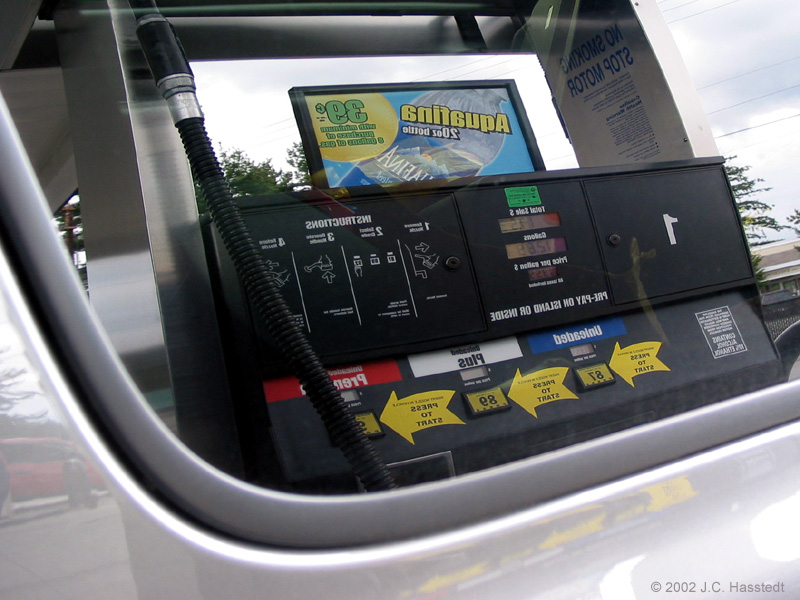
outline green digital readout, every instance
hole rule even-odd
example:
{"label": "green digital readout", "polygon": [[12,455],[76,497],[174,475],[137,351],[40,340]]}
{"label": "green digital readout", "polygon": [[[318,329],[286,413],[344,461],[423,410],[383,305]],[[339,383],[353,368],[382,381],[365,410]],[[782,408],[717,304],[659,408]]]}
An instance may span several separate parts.
{"label": "green digital readout", "polygon": [[513,217],[499,219],[500,228],[502,233],[509,233],[561,226],[561,221],[559,213],[540,213],[542,214],[524,215]]}
{"label": "green digital readout", "polygon": [[509,208],[532,206],[537,206],[542,203],[537,186],[518,186],[504,189]]}

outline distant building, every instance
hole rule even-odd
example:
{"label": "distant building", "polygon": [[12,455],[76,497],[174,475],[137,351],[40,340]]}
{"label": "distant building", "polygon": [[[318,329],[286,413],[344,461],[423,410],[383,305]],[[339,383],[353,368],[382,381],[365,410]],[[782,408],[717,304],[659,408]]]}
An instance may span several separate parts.
{"label": "distant building", "polygon": [[762,293],[767,294],[784,291],[790,293],[776,294],[774,296],[800,296],[800,244],[800,238],[796,238],[753,247],[752,251],[754,254],[761,257],[760,267],[764,275],[764,280],[761,286]]}

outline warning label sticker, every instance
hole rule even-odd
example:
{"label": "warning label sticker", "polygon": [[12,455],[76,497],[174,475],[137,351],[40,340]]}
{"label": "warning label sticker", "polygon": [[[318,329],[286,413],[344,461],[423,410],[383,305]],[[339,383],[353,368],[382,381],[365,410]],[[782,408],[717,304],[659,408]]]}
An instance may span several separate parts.
{"label": "warning label sticker", "polygon": [[728,306],[724,306],[710,310],[701,312],[695,314],[703,332],[712,354],[715,359],[748,351],[747,347]]}

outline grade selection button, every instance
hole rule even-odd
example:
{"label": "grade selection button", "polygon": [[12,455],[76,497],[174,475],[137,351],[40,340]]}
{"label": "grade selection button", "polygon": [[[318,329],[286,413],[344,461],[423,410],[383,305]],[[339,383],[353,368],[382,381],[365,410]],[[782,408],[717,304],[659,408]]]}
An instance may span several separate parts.
{"label": "grade selection button", "polygon": [[365,435],[369,438],[374,438],[383,437],[385,434],[374,412],[370,411],[371,412],[357,413],[353,416],[362,429]]}
{"label": "grade selection button", "polygon": [[466,406],[472,416],[480,416],[508,410],[512,407],[500,387],[495,387],[484,391],[467,393],[463,394]]}
{"label": "grade selection button", "polygon": [[582,391],[588,391],[609,385],[615,383],[615,378],[613,374],[606,363],[600,363],[577,368],[575,369],[576,379]]}

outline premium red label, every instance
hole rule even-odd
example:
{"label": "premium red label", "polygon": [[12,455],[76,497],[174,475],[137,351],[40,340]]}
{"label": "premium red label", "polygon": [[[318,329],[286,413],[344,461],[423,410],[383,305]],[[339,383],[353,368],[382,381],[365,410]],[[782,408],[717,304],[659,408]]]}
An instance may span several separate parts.
{"label": "premium red label", "polygon": [[[330,377],[337,389],[343,390],[399,381],[402,379],[399,368],[396,362],[392,360],[386,360],[360,365],[355,365],[327,370]],[[293,375],[264,381],[264,391],[267,402],[275,402],[304,396],[304,392],[298,380]]]}

